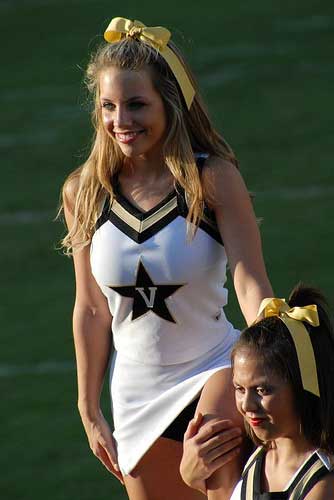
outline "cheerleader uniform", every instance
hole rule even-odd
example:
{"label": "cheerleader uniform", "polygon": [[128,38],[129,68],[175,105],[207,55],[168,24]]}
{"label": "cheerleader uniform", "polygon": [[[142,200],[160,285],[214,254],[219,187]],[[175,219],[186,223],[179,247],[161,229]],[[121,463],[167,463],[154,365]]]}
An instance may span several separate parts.
{"label": "cheerleader uniform", "polygon": [[[91,266],[93,275],[107,299],[113,319],[112,328],[115,350],[111,366],[110,377],[111,397],[119,466],[123,474],[129,474],[147,450],[185,408],[198,397],[205,383],[216,371],[230,366],[230,352],[239,334],[225,317],[223,308],[227,303],[228,293],[225,287],[227,258],[213,213],[206,208],[201,223],[193,240],[187,239],[187,207],[184,193],[181,188],[176,188],[154,208],[143,213],[122,196],[117,180],[114,184],[115,195],[111,203],[108,198],[97,222],[91,245]],[[206,159],[206,155],[199,155],[198,164]]]}
{"label": "cheerleader uniform", "polygon": [[237,485],[231,497],[231,500],[303,500],[315,484],[327,474],[333,470],[333,462],[330,456],[319,450],[316,450],[306,459],[293,476],[284,490],[280,492],[261,492],[261,482],[263,463],[266,451],[263,447],[258,447],[249,459],[245,467],[242,475],[242,479]]}

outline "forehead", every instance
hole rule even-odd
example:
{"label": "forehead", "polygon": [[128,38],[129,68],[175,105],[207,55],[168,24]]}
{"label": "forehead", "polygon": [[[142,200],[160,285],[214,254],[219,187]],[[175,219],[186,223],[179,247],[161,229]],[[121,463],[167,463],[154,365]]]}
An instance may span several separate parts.
{"label": "forehead", "polygon": [[156,93],[154,88],[151,74],[149,69],[133,70],[119,68],[111,66],[101,71],[99,79],[100,89],[101,95],[105,94],[118,95],[127,95],[131,96],[133,93],[141,95]]}
{"label": "forehead", "polygon": [[250,386],[262,383],[266,383],[281,382],[281,378],[274,371],[271,367],[267,365],[263,357],[257,351],[247,348],[242,348],[235,353],[233,361],[233,378],[234,382],[244,386]]}

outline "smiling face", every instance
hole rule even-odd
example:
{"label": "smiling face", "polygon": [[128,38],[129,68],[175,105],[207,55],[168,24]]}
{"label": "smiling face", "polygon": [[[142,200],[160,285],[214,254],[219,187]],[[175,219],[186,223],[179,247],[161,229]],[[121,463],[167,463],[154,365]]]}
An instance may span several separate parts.
{"label": "smiling face", "polygon": [[257,357],[255,352],[248,348],[243,348],[236,351],[234,358],[233,379],[235,390],[236,404],[239,411],[247,422],[258,439],[263,442],[271,441],[283,437],[291,437],[299,435],[299,423],[300,421],[295,409],[293,393],[291,386],[274,372],[265,367],[264,362]]}
{"label": "smiling face", "polygon": [[151,159],[161,158],[162,148],[166,130],[166,115],[162,98],[154,88],[150,71],[144,69],[137,71],[109,67],[100,74],[100,102],[102,110],[102,118],[104,126],[109,135],[116,141],[125,156],[133,159],[137,157]]}

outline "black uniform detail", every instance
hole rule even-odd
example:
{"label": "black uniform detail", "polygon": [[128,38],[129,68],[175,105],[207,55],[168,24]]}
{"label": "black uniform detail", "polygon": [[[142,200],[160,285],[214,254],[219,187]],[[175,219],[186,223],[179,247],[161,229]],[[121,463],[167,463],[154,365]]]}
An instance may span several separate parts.
{"label": "black uniform detail", "polygon": [[261,492],[261,483],[263,463],[266,451],[263,448],[255,451],[253,458],[251,457],[243,473],[243,479],[241,491],[241,500],[303,500],[308,493],[319,480],[329,472],[326,467],[316,453],[313,453],[298,473],[290,485],[288,489],[280,492]]}
{"label": "black uniform detail", "polygon": [[199,396],[185,408],[182,411],[167,428],[161,435],[161,437],[171,439],[176,441],[183,442],[184,435],[187,429],[190,420],[194,417],[197,406],[199,401]]}
{"label": "black uniform detail", "polygon": [[[204,205],[203,217],[198,226],[203,230],[219,243],[223,246],[223,242],[218,228],[214,211],[208,208],[207,205]],[[184,190],[178,186],[176,190],[177,192],[178,207],[179,211],[178,215],[180,215],[186,218],[188,214],[188,207],[186,201]]]}
{"label": "black uniform detail", "polygon": [[[113,182],[114,198],[115,202],[110,206],[110,197],[107,196],[102,212],[96,224],[96,230],[109,220],[113,224],[121,231],[134,241],[139,244],[144,242],[156,234],[179,216],[186,218],[188,214],[188,208],[184,191],[181,187],[177,185],[174,190],[167,195],[160,203],[148,211],[144,212],[134,205],[122,194],[118,179],[116,176]],[[203,217],[198,226],[219,243],[223,244],[217,224],[214,212],[205,205],[204,210]],[[200,155],[196,160],[200,175],[202,170],[206,157]]]}
{"label": "black uniform detail", "polygon": [[176,290],[183,286],[183,284],[175,285],[159,285],[154,283],[150,277],[141,261],[139,263],[135,284],[131,286],[108,286],[122,296],[133,298],[132,321],[151,311],[160,317],[170,322],[176,323],[169,310],[165,301],[165,299],[172,295]]}

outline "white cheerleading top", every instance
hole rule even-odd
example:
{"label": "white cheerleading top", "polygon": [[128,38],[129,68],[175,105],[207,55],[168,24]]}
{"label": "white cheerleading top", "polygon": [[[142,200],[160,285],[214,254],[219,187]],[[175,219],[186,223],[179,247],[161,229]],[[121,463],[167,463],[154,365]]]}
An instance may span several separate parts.
{"label": "white cheerleading top", "polygon": [[212,213],[207,209],[193,241],[187,240],[186,203],[181,189],[174,190],[155,207],[147,212],[140,211],[123,197],[116,182],[115,195],[110,208],[109,198],[97,223],[91,246],[91,261],[92,273],[108,300],[109,307],[113,318],[112,327],[115,349],[133,360],[150,364],[167,365],[189,361],[208,351],[222,341],[222,335],[228,335],[233,328],[226,318],[223,309],[227,302],[227,291],[225,287],[227,256]]}

